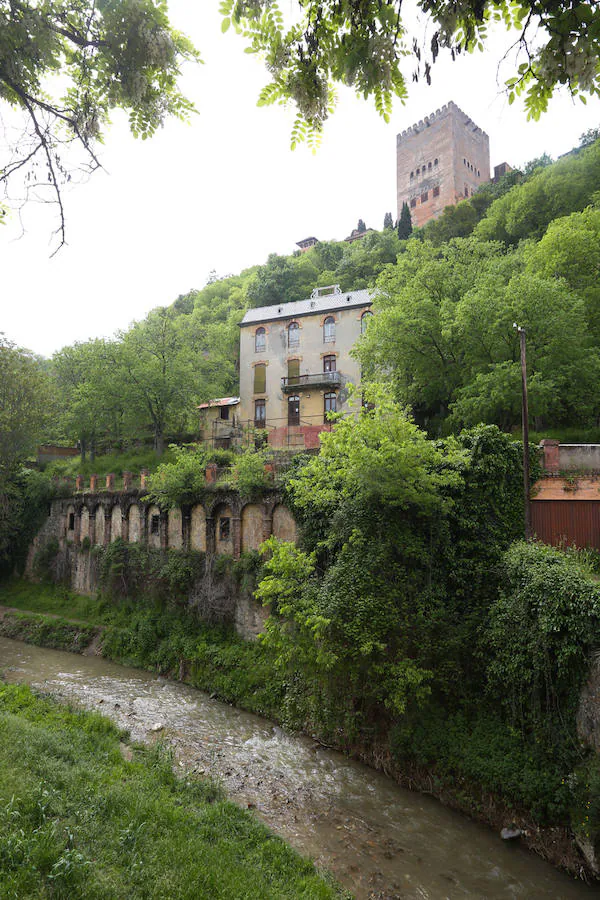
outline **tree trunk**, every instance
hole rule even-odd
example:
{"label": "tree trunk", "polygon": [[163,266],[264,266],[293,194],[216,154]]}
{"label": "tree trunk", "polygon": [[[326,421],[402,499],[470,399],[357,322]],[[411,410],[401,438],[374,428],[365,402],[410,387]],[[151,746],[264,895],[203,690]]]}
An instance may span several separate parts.
{"label": "tree trunk", "polygon": [[81,459],[82,463],[85,463],[86,459],[86,450],[87,452],[86,442],[85,438],[81,437],[79,442],[80,446],[80,451]]}
{"label": "tree trunk", "polygon": [[159,457],[163,456],[164,448],[164,437],[163,432],[155,431],[154,440],[154,449]]}

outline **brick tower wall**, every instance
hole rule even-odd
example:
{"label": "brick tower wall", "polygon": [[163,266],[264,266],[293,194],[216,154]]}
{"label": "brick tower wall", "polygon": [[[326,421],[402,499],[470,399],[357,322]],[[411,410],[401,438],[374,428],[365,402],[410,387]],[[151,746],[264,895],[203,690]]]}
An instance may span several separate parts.
{"label": "brick tower wall", "polygon": [[489,138],[453,101],[443,107],[397,136],[397,182],[398,216],[405,201],[409,205],[413,226],[421,226],[441,213],[446,206],[455,204],[466,197],[471,196],[480,185],[490,180]]}

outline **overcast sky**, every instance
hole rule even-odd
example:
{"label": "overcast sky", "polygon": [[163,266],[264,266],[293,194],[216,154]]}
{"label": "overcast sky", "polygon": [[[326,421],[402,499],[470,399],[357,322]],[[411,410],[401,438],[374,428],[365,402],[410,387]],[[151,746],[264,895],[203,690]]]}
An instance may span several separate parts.
{"label": "overcast sky", "polygon": [[362,217],[368,226],[381,229],[386,210],[396,216],[395,134],[452,100],[489,134],[492,166],[505,160],[516,167],[546,151],[554,158],[572,148],[583,131],[600,125],[600,100],[589,100],[586,106],[560,95],[540,122],[527,122],[520,102],[509,107],[500,85],[513,71],[496,69],[508,39],[496,40],[484,54],[435,63],[432,86],[409,84],[410,99],[404,106],[397,102],[391,122],[386,125],[369,104],[342,90],[336,112],[326,125],[322,146],[315,156],[305,147],[289,150],[293,112],[280,107],[256,108],[257,95],[268,78],[258,58],[244,53],[243,41],[232,32],[221,35],[218,0],[170,0],[172,24],[191,36],[206,64],[186,67],[181,88],[200,110],[189,125],[171,121],[151,141],[136,141],[129,135],[125,121],[116,117],[100,153],[105,169],[67,193],[67,245],[52,259],[50,236],[55,224],[48,207],[32,206],[24,212],[25,235],[15,219],[0,230],[0,330],[18,344],[46,356],[68,343],[98,336],[110,336],[158,305],[167,305],[189,289],[203,287],[212,269],[222,276],[265,261],[269,253],[291,254],[297,241],[308,236],[341,241]]}

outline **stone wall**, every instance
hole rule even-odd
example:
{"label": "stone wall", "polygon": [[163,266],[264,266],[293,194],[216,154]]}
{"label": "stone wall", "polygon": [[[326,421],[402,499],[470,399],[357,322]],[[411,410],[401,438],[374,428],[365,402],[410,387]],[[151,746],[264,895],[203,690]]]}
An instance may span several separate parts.
{"label": "stone wall", "polygon": [[256,550],[271,535],[287,540],[296,540],[297,530],[295,521],[276,490],[271,490],[259,501],[244,501],[235,491],[215,490],[203,502],[166,511],[142,499],[141,491],[131,490],[126,492],[84,492],[73,497],[53,501],[48,519],[34,540],[29,552],[26,574],[32,577],[36,552],[53,540],[58,541],[57,575],[79,593],[91,593],[98,588],[97,556],[90,551],[95,546],[106,546],[119,537],[130,543],[140,543],[166,554],[170,550],[204,552],[207,558],[206,574],[188,599],[205,617],[217,621],[231,619],[242,637],[251,638],[262,630],[266,613],[248,594],[236,588],[232,580],[214,578],[214,559],[225,554],[239,560],[242,552]]}

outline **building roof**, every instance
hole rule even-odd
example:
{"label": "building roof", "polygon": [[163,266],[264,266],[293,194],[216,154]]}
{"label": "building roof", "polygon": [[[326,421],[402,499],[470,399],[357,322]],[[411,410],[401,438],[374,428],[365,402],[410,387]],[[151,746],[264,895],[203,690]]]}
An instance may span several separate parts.
{"label": "building roof", "polygon": [[316,237],[312,236],[297,242],[297,246],[301,247],[305,245],[310,243],[311,244],[318,243],[318,239]]}
{"label": "building roof", "polygon": [[198,405],[197,409],[203,409],[217,407],[233,406],[240,403],[240,397],[224,397],[226,398],[221,398],[210,400],[208,402]]}
{"label": "building roof", "polygon": [[304,300],[257,308],[248,310],[240,324],[241,327],[271,321],[293,319],[305,316],[348,308],[367,306],[372,303],[372,292],[365,290],[354,291],[330,294],[325,296],[311,298]]}

